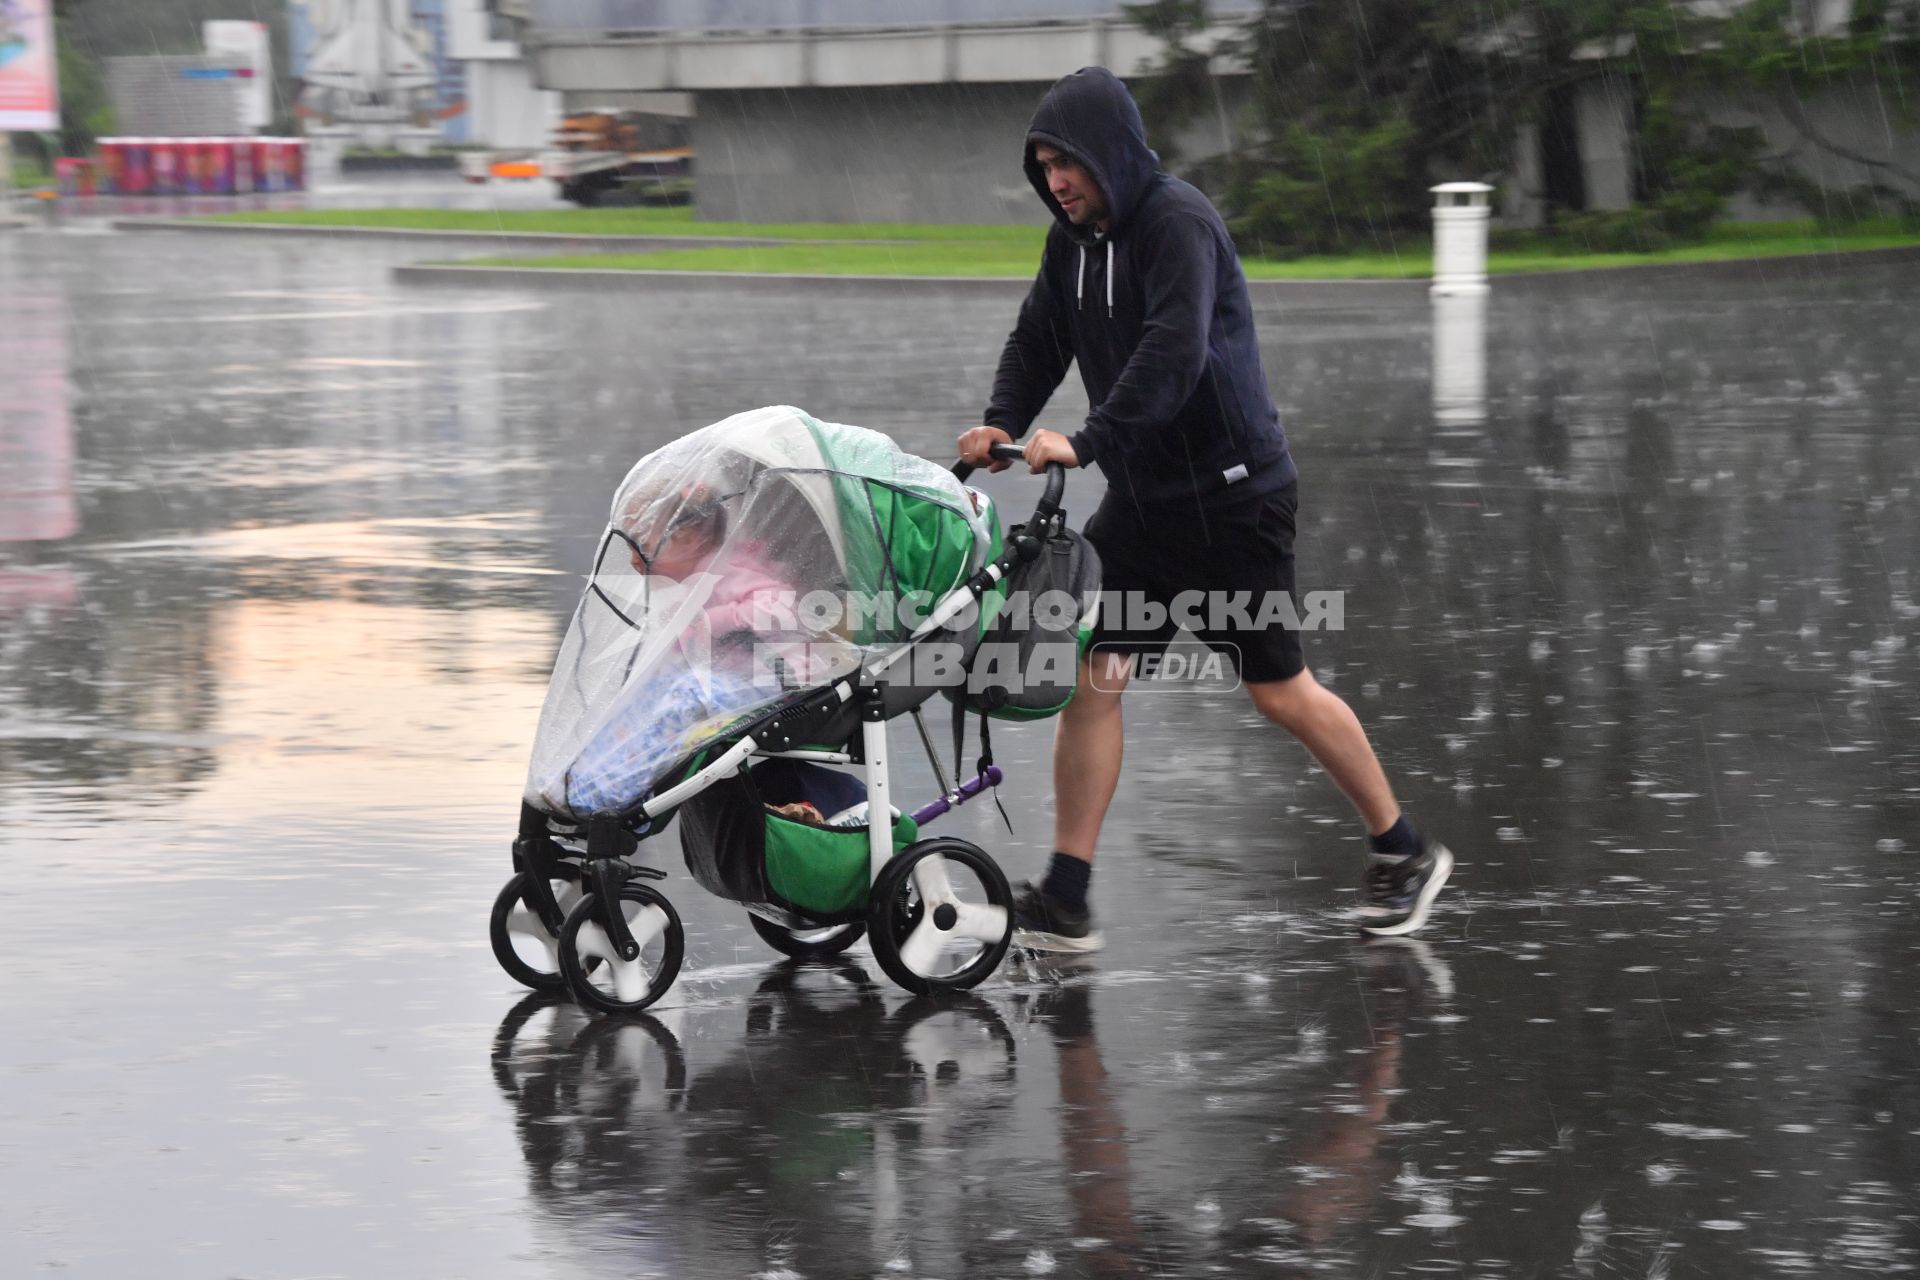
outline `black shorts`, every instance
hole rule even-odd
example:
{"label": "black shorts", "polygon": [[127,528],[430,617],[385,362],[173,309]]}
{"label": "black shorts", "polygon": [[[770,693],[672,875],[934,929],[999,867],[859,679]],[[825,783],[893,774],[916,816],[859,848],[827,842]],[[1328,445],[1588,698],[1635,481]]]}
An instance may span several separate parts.
{"label": "black shorts", "polygon": [[[1136,509],[1111,491],[1083,530],[1101,558],[1102,605],[1094,638],[1097,652],[1144,654],[1163,652],[1184,621],[1198,638],[1230,660],[1245,683],[1290,679],[1306,668],[1299,629],[1275,620],[1275,612],[1298,618],[1294,549],[1297,506],[1297,483],[1274,492],[1213,504],[1202,523],[1189,516],[1143,521]],[[1273,593],[1286,593],[1286,609],[1268,608],[1262,625],[1262,607]]]}

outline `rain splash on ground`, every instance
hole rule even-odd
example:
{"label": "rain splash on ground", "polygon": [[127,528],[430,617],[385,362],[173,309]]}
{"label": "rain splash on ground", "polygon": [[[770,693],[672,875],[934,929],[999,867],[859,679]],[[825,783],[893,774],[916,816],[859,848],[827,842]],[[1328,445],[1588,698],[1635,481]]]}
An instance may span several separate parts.
{"label": "rain splash on ground", "polygon": [[[1304,473],[1303,583],[1345,590],[1345,631],[1310,638],[1309,659],[1367,722],[1411,812],[1459,853],[1456,881],[1420,942],[1361,945],[1338,920],[1356,893],[1362,847],[1342,801],[1302,752],[1234,694],[1160,688],[1129,695],[1129,763],[1094,881],[1109,950],[1075,965],[1018,958],[967,999],[909,1002],[865,963],[794,970],[684,875],[671,834],[655,852],[689,932],[685,975],[652,1017],[612,1022],[516,989],[485,942],[544,679],[615,477],[639,454],[685,430],[769,401],[880,429],[935,458],[975,419],[1018,293],[466,292],[390,285],[407,246],[145,234],[81,227],[0,237],[1,366],[29,408],[7,423],[0,559],[0,816],[10,960],[0,993],[0,1217],[13,1270],[84,1276],[1373,1275],[1723,1277],[1899,1273],[1920,1264],[1913,1185],[1920,1145],[1914,663],[1920,265],[1497,285],[1487,316],[1485,385],[1434,409],[1430,304],[1413,293],[1260,305],[1267,365]],[[985,802],[942,821],[1028,876],[1048,847],[1048,728],[1005,726],[997,737],[1011,836]],[[1076,474],[1068,507],[1084,518],[1100,485]],[[1016,513],[1037,490],[1004,476],[995,490]],[[1070,385],[1048,423],[1085,408]]]}

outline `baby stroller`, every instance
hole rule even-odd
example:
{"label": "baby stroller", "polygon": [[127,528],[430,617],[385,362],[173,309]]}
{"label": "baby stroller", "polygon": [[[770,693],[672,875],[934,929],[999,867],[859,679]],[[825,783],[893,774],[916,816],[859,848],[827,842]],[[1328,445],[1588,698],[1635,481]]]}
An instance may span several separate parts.
{"label": "baby stroller", "polygon": [[[1052,466],[1033,519],[1004,539],[992,503],[953,472],[902,452],[885,436],[777,406],[734,416],[644,457],[624,479],[553,671],[534,746],[509,879],[496,900],[489,929],[496,958],[514,979],[537,990],[569,989],[583,1005],[614,1014],[647,1008],[671,986],[683,957],[682,923],[656,882],[667,874],[634,858],[678,813],[683,861],[704,889],[745,906],[758,936],[795,958],[834,957],[866,935],[880,968],[899,986],[919,994],[971,988],[995,971],[1009,946],[1011,889],[992,857],[964,839],[921,837],[920,826],[1002,781],[985,753],[973,777],[949,787],[919,709],[941,691],[965,709],[1024,719],[1053,713],[1068,701],[1097,603],[1098,563],[1060,511],[1065,472]],[[912,714],[942,793],[910,814],[892,807],[887,723]],[[1005,660],[988,686],[973,671],[983,640],[1015,655],[1016,692],[1008,697]],[[1040,587],[1057,605],[1045,619],[1007,604]]]}

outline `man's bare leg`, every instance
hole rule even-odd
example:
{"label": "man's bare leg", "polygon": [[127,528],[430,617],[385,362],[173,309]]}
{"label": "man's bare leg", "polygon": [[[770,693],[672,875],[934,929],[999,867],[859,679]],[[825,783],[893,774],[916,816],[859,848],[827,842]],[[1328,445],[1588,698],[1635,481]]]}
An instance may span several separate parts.
{"label": "man's bare leg", "polygon": [[1093,924],[1086,900],[1093,853],[1120,776],[1124,751],[1121,699],[1131,668],[1130,660],[1095,655],[1098,671],[1083,661],[1076,695],[1061,715],[1054,748],[1056,840],[1045,875],[1015,896],[1016,944],[1039,950],[1065,952],[1091,952],[1104,944]]}
{"label": "man's bare leg", "polygon": [[1391,936],[1414,932],[1424,924],[1430,907],[1451,873],[1453,858],[1443,844],[1425,842],[1403,817],[1382,769],[1352,708],[1304,670],[1287,680],[1248,684],[1248,692],[1263,716],[1286,729],[1306,747],[1356,809],[1366,826],[1372,852],[1366,886],[1366,899],[1355,917],[1361,928],[1372,935]]}
{"label": "man's bare leg", "polygon": [[[1131,672],[1130,661],[1098,653],[1082,661],[1076,695],[1062,712],[1056,733],[1053,761],[1056,820],[1054,849],[1090,863],[1105,816],[1117,788],[1124,756],[1122,696]],[[1097,672],[1089,671],[1094,662],[1101,666]]]}
{"label": "man's bare leg", "polygon": [[1357,716],[1341,698],[1317,682],[1310,670],[1285,680],[1247,684],[1246,688],[1261,715],[1281,726],[1304,745],[1357,810],[1371,836],[1387,831],[1400,818],[1400,809]]}

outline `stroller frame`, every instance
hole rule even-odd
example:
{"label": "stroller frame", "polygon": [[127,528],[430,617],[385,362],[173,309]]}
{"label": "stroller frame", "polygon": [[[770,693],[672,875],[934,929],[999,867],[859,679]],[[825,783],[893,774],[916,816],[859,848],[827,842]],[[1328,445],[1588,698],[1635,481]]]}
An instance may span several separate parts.
{"label": "stroller frame", "polygon": [[[1063,526],[1064,468],[1052,464],[1032,520],[991,560],[943,597],[908,637],[851,673],[766,713],[722,752],[673,784],[617,812],[594,813],[584,824],[554,816],[524,801],[513,851],[515,873],[496,898],[490,931],[495,955],[511,977],[536,990],[569,989],[582,1004],[609,1013],[638,1012],[663,996],[677,974],[683,950],[683,928],[667,897],[643,881],[666,880],[666,871],[632,861],[641,841],[662,831],[682,804],[766,758],[861,766],[869,814],[882,817],[867,824],[869,896],[864,920],[821,920],[776,904],[744,903],[757,934],[796,960],[837,956],[866,933],[882,969],[901,987],[918,994],[971,988],[995,971],[1012,941],[1011,890],[993,858],[974,844],[952,837],[924,838],[895,851],[884,679],[888,671],[1004,580],[1015,566],[1038,557],[1046,534]],[[976,776],[949,788],[923,723],[919,728],[942,793],[912,814],[917,823],[932,820],[1002,781],[1002,770],[988,763]],[[951,974],[926,972],[950,934],[981,942],[980,951]],[[989,902],[964,903],[952,889],[946,863],[960,862],[980,880]],[[514,932],[537,938],[558,961],[554,971],[536,969],[512,947]],[[662,936],[666,944],[651,976],[640,961],[643,949]],[[1016,445],[995,445],[994,458],[1017,461],[1023,453]],[[830,750],[810,745],[843,737],[848,749]],[[973,469],[962,462],[953,471],[963,481]],[[857,752],[847,721],[857,716]],[[612,978],[612,992],[593,980]]]}

